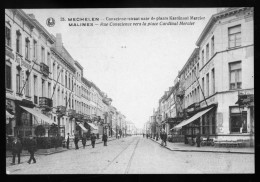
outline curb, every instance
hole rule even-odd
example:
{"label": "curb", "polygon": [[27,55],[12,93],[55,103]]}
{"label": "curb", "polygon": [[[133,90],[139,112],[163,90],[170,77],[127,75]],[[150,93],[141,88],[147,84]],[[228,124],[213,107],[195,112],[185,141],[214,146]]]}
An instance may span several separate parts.
{"label": "curb", "polygon": [[[190,150],[176,149],[172,149],[166,146],[167,147],[163,146],[169,150],[173,151],[182,152],[204,152],[219,153],[231,153],[235,154],[233,153],[238,154],[256,154],[253,152],[241,152],[237,151],[239,152],[231,151],[220,151],[204,150]],[[152,139],[151,140],[159,144],[159,145],[161,144],[157,142]]]}
{"label": "curb", "polygon": [[[53,154],[67,151],[72,150],[72,149],[65,149],[63,150],[58,151],[47,153],[35,153],[36,157],[38,155],[49,155]],[[30,154],[21,154],[21,158],[23,156],[30,156]],[[10,155],[6,155],[6,158],[11,157],[13,156],[9,154]],[[116,140],[116,138],[109,140],[108,139],[108,143],[110,141]],[[97,144],[104,143],[102,141],[100,142],[95,143]],[[91,146],[91,144],[87,144],[89,145],[85,145],[87,146]],[[81,148],[83,148],[83,146],[78,147]],[[74,151],[75,149],[73,147]]]}

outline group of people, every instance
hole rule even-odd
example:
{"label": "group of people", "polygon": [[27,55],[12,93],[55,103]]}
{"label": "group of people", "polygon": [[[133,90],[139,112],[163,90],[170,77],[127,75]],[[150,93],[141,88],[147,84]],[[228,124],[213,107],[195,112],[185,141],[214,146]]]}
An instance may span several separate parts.
{"label": "group of people", "polygon": [[[18,164],[20,164],[20,158],[22,151],[23,147],[21,142],[19,138],[15,137],[13,141],[12,142],[12,156],[13,156],[11,165],[14,165],[16,156],[17,156],[18,160]],[[29,136],[29,139],[27,145],[27,149],[30,154],[30,157],[27,163],[31,164],[31,161],[33,161],[33,163],[36,163],[36,159],[35,159],[34,155],[37,150],[37,143],[35,139],[31,136]],[[96,136],[93,132],[90,137],[92,148],[95,148]],[[104,146],[107,146],[107,143],[108,137],[106,133],[104,133],[102,137],[102,141],[104,142]],[[77,137],[76,135],[74,138],[75,150],[79,149],[78,145],[79,139],[78,135]],[[81,139],[84,150],[85,149],[87,137],[84,134],[83,137]],[[70,137],[69,133],[68,132],[66,139],[66,144],[67,149],[69,149]]]}
{"label": "group of people", "polygon": [[[91,141],[92,148],[95,148],[96,139],[98,138],[96,136],[93,132],[90,137],[90,141]],[[77,134],[76,136],[75,134],[74,141],[76,151],[78,148],[79,150],[78,143],[80,139]],[[85,149],[87,138],[88,137],[84,134],[82,138],[81,138],[83,149]],[[104,133],[102,137],[102,141],[104,142],[104,146],[107,146],[107,143],[108,137],[106,133]],[[68,150],[69,148],[70,138],[70,134],[68,132],[66,139],[66,144]]]}
{"label": "group of people", "polygon": [[[162,141],[161,144],[163,146],[167,146],[167,134],[163,128],[160,133],[160,137]],[[146,134],[146,138],[150,137],[148,133]],[[145,137],[145,135],[143,132],[143,137]]]}
{"label": "group of people", "polygon": [[[17,155],[18,160],[18,164],[20,164],[20,155],[22,151],[23,146],[22,145],[21,140],[16,137],[15,137],[12,143],[12,156],[13,154],[12,163],[10,164],[14,165],[15,163],[15,159]],[[36,164],[36,158],[35,160],[34,153],[36,152],[37,148],[37,143],[35,139],[31,136],[29,136],[29,139],[27,145],[27,149],[30,154],[30,157],[28,161],[26,162],[29,164],[31,164],[32,159],[34,164],[35,162]]]}

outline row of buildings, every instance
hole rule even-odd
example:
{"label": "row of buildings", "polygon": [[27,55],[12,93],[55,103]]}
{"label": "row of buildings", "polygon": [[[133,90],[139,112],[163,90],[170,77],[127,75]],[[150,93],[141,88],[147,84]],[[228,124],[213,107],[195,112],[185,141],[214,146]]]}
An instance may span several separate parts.
{"label": "row of buildings", "polygon": [[249,7],[241,7],[237,8],[219,8],[217,13],[212,16],[199,36],[194,49],[181,70],[173,81],[173,85],[167,89],[159,100],[158,108],[154,110],[152,115],[144,126],[144,130],[148,133],[155,134],[159,133],[161,128],[165,129],[167,133],[175,137],[187,137],[189,141],[199,133],[204,137],[214,138],[220,140],[244,140],[252,144],[254,143],[254,9]]}
{"label": "row of buildings", "polygon": [[127,124],[126,117],[111,104],[112,100],[92,82],[85,78],[83,74],[84,69],[80,63],[72,57],[63,45],[61,34],[52,35],[38,22],[33,14],[26,14],[22,9],[5,9],[5,75],[6,97],[6,134],[9,135],[25,137],[29,135],[35,135],[35,128],[40,125],[46,129],[45,137],[52,134],[50,128],[54,126],[58,127],[58,134],[63,137],[69,132],[71,136],[77,134],[81,136],[84,133],[90,134],[91,131],[100,135],[102,135],[105,130],[110,136],[118,134],[127,134]]}

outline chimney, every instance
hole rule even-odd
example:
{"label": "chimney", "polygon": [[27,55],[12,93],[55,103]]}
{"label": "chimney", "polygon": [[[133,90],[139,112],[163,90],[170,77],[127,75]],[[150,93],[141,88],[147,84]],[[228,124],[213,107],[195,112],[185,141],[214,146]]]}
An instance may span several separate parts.
{"label": "chimney", "polygon": [[59,51],[63,50],[62,49],[62,45],[63,45],[62,41],[62,37],[61,33],[57,33],[56,35],[56,39],[55,46],[58,50]]}

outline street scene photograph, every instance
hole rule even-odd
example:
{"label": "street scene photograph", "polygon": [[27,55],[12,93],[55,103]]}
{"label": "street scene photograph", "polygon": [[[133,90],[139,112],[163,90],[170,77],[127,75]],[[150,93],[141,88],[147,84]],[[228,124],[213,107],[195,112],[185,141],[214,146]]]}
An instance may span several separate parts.
{"label": "street scene photograph", "polygon": [[5,9],[5,56],[6,156],[6,175],[64,174],[255,174],[254,54],[254,7],[212,7],[210,8],[99,8],[57,9]]}

